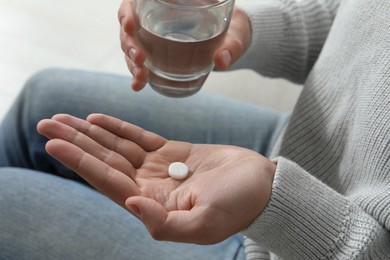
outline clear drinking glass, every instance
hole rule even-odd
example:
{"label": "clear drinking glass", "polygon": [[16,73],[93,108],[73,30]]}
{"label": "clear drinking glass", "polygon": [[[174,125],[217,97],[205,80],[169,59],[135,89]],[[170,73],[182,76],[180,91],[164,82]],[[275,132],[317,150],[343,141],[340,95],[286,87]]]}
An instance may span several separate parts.
{"label": "clear drinking glass", "polygon": [[222,43],[229,25],[234,5],[234,0],[133,0],[133,9],[134,19],[137,26],[136,37],[147,54],[145,65],[150,70],[149,83],[153,89],[164,95],[172,97],[182,97],[189,96],[199,91],[213,67],[213,55],[215,51]]}

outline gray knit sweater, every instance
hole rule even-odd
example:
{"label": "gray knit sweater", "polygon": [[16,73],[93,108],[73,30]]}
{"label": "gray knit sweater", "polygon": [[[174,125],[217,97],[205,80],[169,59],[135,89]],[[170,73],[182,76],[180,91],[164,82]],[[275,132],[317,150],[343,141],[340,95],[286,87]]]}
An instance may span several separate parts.
{"label": "gray knit sweater", "polygon": [[304,87],[276,154],[277,168],[270,201],[264,212],[242,233],[247,236],[246,249],[247,259],[390,259],[390,0],[253,0],[251,4],[241,6],[250,17],[253,35],[252,45],[234,68],[250,68],[268,77],[282,77],[295,82],[304,83]]}

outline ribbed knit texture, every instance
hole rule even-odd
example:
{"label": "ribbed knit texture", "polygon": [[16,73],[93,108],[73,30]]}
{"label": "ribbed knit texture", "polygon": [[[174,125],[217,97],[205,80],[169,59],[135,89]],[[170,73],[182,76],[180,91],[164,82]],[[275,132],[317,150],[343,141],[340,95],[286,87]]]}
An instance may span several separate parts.
{"label": "ribbed knit texture", "polygon": [[253,37],[252,45],[234,68],[251,68],[266,76],[283,78],[305,84],[281,143],[280,150],[274,152],[278,164],[270,201],[264,212],[243,232],[248,238],[245,243],[248,259],[390,259],[390,0],[329,0],[325,1],[305,0],[298,1],[286,0],[259,0],[250,5],[242,6],[251,19]]}

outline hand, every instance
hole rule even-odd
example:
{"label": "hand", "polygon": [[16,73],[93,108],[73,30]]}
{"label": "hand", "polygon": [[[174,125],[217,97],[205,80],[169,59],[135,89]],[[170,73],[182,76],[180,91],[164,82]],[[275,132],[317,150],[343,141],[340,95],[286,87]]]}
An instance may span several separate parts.
{"label": "hand", "polygon": [[138,42],[135,36],[136,25],[133,18],[132,5],[132,0],[123,0],[119,9],[118,14],[118,18],[121,26],[120,31],[120,35],[121,47],[125,55],[125,59],[129,70],[133,76],[132,84],[131,86],[133,90],[138,91],[144,87],[148,80],[149,73],[147,68],[143,64],[146,58],[146,55],[141,46]]}
{"label": "hand", "polygon": [[[254,151],[233,146],[196,144],[167,140],[158,135],[112,117],[100,114],[92,114],[85,121],[68,115],[57,115],[50,119],[41,120],[37,127],[38,131],[50,139],[45,146],[49,154],[77,173],[98,190],[141,219],[155,239],[204,244],[217,243],[246,228],[262,211],[267,204],[269,199],[275,170],[275,164]],[[189,168],[189,174],[185,180],[176,180],[169,177],[167,170],[169,164],[176,161],[185,162]]]}
{"label": "hand", "polygon": [[[143,65],[146,58],[146,55],[142,48],[135,37],[136,26],[133,19],[132,8],[132,0],[123,0],[118,12],[118,18],[121,25],[120,33],[121,47],[125,55],[126,62],[129,69],[133,76],[132,86],[133,90],[138,91],[144,87],[148,80],[149,73],[147,68]],[[242,10],[235,8],[233,13],[231,22],[223,45],[217,49],[214,55],[214,62],[217,69],[221,70],[225,70],[237,60],[238,60],[248,47],[251,40],[251,29],[248,17]]]}

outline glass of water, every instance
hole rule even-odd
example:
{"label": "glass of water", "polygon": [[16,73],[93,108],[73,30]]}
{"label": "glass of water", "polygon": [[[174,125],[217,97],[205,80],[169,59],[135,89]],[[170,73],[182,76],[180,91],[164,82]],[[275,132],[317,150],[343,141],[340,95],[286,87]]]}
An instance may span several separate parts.
{"label": "glass of water", "polygon": [[133,10],[134,18],[137,28],[135,36],[146,53],[145,65],[149,70],[149,83],[154,90],[164,95],[172,97],[182,97],[189,96],[199,91],[214,66],[213,57],[215,50],[222,44],[230,22],[235,0],[133,0]]}

